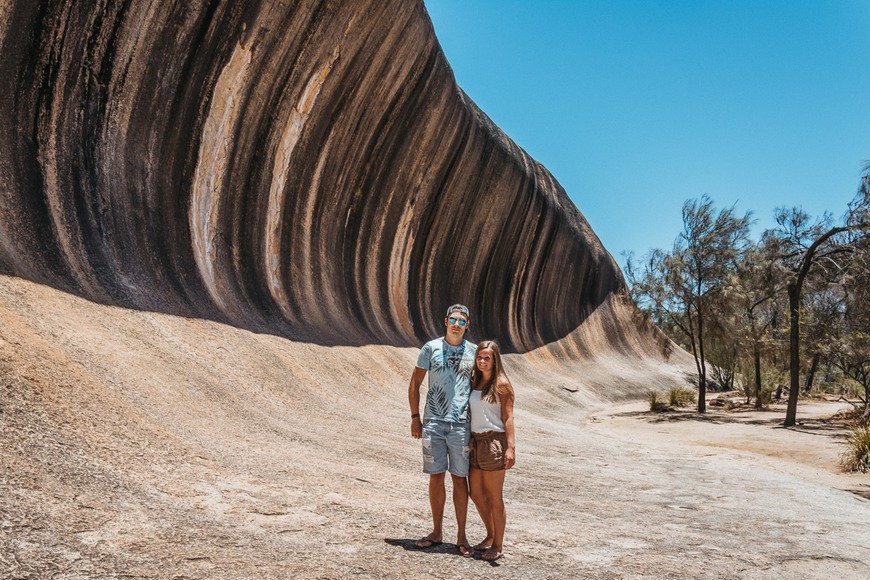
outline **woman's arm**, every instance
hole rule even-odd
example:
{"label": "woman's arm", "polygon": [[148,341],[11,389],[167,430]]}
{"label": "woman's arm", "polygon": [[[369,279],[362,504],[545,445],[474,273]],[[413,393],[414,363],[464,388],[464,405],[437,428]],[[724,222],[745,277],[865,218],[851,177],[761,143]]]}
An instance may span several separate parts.
{"label": "woman's arm", "polygon": [[504,423],[507,440],[507,448],[505,451],[505,468],[510,469],[515,463],[515,440],[514,417],[513,409],[514,407],[514,392],[509,382],[500,397],[501,414]]}

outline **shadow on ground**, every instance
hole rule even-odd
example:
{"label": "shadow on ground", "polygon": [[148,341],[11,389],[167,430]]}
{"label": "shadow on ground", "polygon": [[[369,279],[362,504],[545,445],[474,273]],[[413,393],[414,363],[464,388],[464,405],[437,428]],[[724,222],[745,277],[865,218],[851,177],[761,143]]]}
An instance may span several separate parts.
{"label": "shadow on ground", "polygon": [[[440,543],[428,548],[419,548],[415,546],[416,539],[403,539],[385,538],[384,540],[387,544],[404,549],[406,551],[462,557],[456,545],[448,542]],[[473,559],[489,565],[493,567],[500,567],[501,561],[489,561],[482,558],[481,552],[476,552],[473,556],[464,557],[469,560]]]}
{"label": "shadow on ground", "polygon": [[[616,414],[615,417],[631,417],[641,419],[653,424],[668,423],[693,422],[715,424],[739,424],[761,426],[766,426],[776,429],[782,429],[814,435],[825,436],[841,439],[846,437],[853,422],[843,417],[837,415],[827,418],[807,418],[799,420],[795,426],[789,427],[783,427],[784,417],[776,410],[761,410],[736,408],[732,410],[726,411],[715,409],[706,413],[684,410],[673,410],[661,412],[643,411],[634,411]],[[749,412],[764,413],[776,413],[776,416],[768,418],[748,417],[744,414]]]}

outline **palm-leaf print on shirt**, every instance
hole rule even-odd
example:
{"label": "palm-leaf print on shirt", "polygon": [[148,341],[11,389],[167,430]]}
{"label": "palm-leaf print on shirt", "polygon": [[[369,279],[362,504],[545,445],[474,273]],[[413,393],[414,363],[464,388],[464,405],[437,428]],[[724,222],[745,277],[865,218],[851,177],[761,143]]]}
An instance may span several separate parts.
{"label": "palm-leaf print on shirt", "polygon": [[474,363],[474,345],[464,342],[458,346],[449,345],[444,339],[430,341],[421,352],[421,356],[427,356],[426,360],[417,366],[429,370],[429,391],[427,395],[425,417],[446,421],[463,422],[467,420],[467,399],[470,388],[470,380]]}
{"label": "palm-leaf print on shirt", "polygon": [[429,397],[427,397],[427,416],[444,417],[448,415],[450,408],[450,402],[445,392],[441,390],[433,391]]}

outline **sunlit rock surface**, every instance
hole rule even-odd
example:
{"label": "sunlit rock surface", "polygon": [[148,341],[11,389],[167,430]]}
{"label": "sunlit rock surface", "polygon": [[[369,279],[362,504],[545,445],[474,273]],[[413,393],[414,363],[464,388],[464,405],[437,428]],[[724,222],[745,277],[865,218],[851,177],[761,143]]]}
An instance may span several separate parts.
{"label": "sunlit rock surface", "polygon": [[[507,350],[527,351],[571,335],[578,355],[600,347],[627,353],[650,347],[624,298],[625,286],[616,264],[550,173],[515,144],[458,88],[421,1],[268,1],[38,2],[6,0],[0,4],[0,76],[0,138],[0,271],[70,291],[98,302],[227,322],[241,327],[324,344],[415,344],[440,332],[444,307],[456,301],[472,306],[474,337],[498,337]],[[574,332],[597,310],[595,329]]]}

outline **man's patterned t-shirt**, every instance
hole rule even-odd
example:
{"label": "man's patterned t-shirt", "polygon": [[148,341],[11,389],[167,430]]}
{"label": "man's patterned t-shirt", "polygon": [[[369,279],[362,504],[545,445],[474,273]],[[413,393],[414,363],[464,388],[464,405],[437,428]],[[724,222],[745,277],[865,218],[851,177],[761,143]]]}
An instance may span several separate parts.
{"label": "man's patterned t-shirt", "polygon": [[470,391],[470,380],[474,364],[476,345],[465,340],[459,346],[451,346],[443,337],[427,342],[421,349],[416,366],[428,371],[429,385],[424,415],[425,420],[436,420],[463,423],[469,421],[468,402]]}

